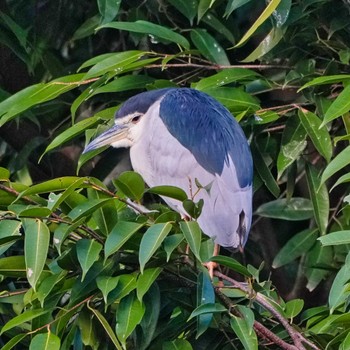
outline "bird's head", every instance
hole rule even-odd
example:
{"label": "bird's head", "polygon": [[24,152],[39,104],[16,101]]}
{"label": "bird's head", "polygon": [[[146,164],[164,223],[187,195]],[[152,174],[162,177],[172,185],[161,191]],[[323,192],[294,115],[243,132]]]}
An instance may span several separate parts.
{"label": "bird's head", "polygon": [[115,116],[115,124],[110,128],[101,134],[86,146],[83,152],[83,154],[104,146],[112,146],[116,148],[133,146],[142,133],[144,123],[147,122],[147,112],[152,105],[160,99],[170,89],[166,88],[166,89],[153,90],[141,93],[130,98],[120,107]]}

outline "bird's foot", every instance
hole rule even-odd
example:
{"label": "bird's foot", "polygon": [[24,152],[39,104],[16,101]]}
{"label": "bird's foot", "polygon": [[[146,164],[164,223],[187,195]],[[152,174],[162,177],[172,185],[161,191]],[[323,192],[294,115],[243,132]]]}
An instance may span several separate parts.
{"label": "bird's foot", "polygon": [[210,278],[213,280],[214,272],[214,271],[218,266],[219,265],[215,262],[213,262],[209,261],[211,262],[203,263],[203,264],[208,270]]}

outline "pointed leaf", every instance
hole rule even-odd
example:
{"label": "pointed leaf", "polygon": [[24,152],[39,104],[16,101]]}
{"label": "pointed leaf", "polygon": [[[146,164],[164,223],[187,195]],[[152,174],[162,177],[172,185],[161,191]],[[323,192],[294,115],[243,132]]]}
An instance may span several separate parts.
{"label": "pointed leaf", "polygon": [[144,180],[143,180],[141,175],[136,172],[130,171],[126,171],[121,174],[116,180],[114,180],[115,183],[122,192],[129,198],[133,200],[139,201],[142,199],[145,189],[145,185]]}
{"label": "pointed leaf", "polygon": [[321,85],[326,84],[331,84],[345,82],[349,80],[350,80],[350,75],[342,74],[338,75],[323,76],[315,78],[303,85],[298,91],[299,92],[304,89],[309,87]]}
{"label": "pointed leaf", "polygon": [[25,248],[24,246],[27,277],[28,281],[35,291],[36,288],[36,284],[44,267],[47,257],[50,239],[50,233],[48,228],[45,223],[38,219],[23,219],[23,225],[25,233]]}
{"label": "pointed leaf", "polygon": [[185,191],[177,187],[173,186],[156,186],[148,189],[147,192],[171,198],[176,199],[180,201],[185,201],[183,200],[187,199],[187,195]]}
{"label": "pointed leaf", "polygon": [[136,274],[125,274],[117,277],[119,277],[119,279],[116,288],[112,290],[108,296],[108,304],[110,304],[117,300],[121,300],[124,296],[129,295],[131,291],[133,291],[136,287]]}
{"label": "pointed leaf", "polygon": [[167,341],[163,343],[162,348],[162,350],[193,350],[193,349],[191,345],[187,340],[183,339],[176,339],[172,341]]}
{"label": "pointed leaf", "polygon": [[197,307],[190,315],[188,320],[190,320],[195,317],[199,316],[203,314],[208,314],[225,312],[229,311],[223,305],[216,303],[206,303],[208,304],[203,304]]}
{"label": "pointed leaf", "polygon": [[109,22],[113,20],[117,16],[121,4],[121,0],[98,0],[98,6],[99,12],[102,18],[101,19],[101,24],[104,24]]}
{"label": "pointed leaf", "polygon": [[96,280],[96,281],[98,287],[101,291],[106,304],[107,304],[107,299],[108,295],[111,291],[115,289],[119,281],[120,276],[113,277],[111,276],[99,276]]}
{"label": "pointed leaf", "polygon": [[86,274],[89,270],[92,265],[97,261],[99,257],[99,253],[100,253],[102,249],[102,245],[96,241],[92,239],[80,239],[76,244],[77,257],[79,262],[82,269],[82,282],[84,279]]}
{"label": "pointed leaf", "polygon": [[350,230],[342,230],[344,231],[340,231],[332,232],[324,236],[317,238],[321,242],[322,246],[330,246],[335,245],[350,244]]}
{"label": "pointed leaf", "polygon": [[240,318],[236,316],[232,316],[230,323],[233,330],[238,337],[243,346],[245,350],[258,350],[258,344],[257,337],[255,331],[251,328],[246,320],[242,318]]}
{"label": "pointed leaf", "polygon": [[59,337],[51,332],[47,332],[49,333],[38,334],[33,338],[30,344],[29,350],[59,350],[61,342]]}
{"label": "pointed leaf", "polygon": [[162,271],[162,268],[156,267],[158,268],[155,268],[145,269],[142,274],[139,275],[137,282],[137,297],[141,302],[143,297],[147,292],[150,288],[153,283],[157,278]]}
{"label": "pointed leaf", "polygon": [[142,274],[146,264],[155,252],[159,247],[172,228],[172,225],[169,223],[158,223],[160,224],[155,224],[150,227],[143,236],[140,245],[139,258],[140,268]]}
{"label": "pointed leaf", "polygon": [[210,261],[215,262],[221,265],[228,267],[232,270],[237,272],[247,277],[251,277],[251,274],[246,267],[241,264],[236,260],[230,257],[218,255],[217,256],[213,256],[210,260]]}
{"label": "pointed leaf", "polygon": [[323,125],[346,113],[350,110],[350,85],[347,85],[344,89],[333,102],[330,106],[326,112],[322,125]]}
{"label": "pointed leaf", "polygon": [[167,255],[167,262],[169,261],[172,253],[180,244],[184,238],[182,234],[174,234],[165,238],[163,245],[165,251]]}
{"label": "pointed leaf", "polygon": [[193,20],[194,18],[197,14],[197,7],[198,5],[196,0],[189,1],[187,0],[169,0],[169,3],[173,6],[186,17],[189,21],[191,25],[193,24]]}
{"label": "pointed leaf", "polygon": [[185,237],[185,238],[189,245],[191,250],[197,259],[200,261],[200,250],[202,233],[200,228],[197,222],[195,221],[184,221],[180,222],[180,228]]}
{"label": "pointed leaf", "polygon": [[80,204],[75,207],[68,213],[68,217],[74,222],[75,222],[81,219],[81,218],[90,216],[95,211],[100,208],[104,205],[114,200],[113,198],[105,198],[101,199],[93,199],[95,200],[86,201]]}
{"label": "pointed leaf", "polygon": [[19,334],[11,338],[2,348],[2,350],[10,350],[12,349],[28,335],[26,334]]}

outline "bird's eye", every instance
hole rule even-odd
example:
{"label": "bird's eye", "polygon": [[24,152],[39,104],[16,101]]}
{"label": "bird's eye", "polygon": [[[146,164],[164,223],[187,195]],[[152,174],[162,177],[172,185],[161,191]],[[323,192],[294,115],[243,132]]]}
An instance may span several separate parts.
{"label": "bird's eye", "polygon": [[131,120],[131,122],[135,124],[138,123],[141,118],[141,115],[139,114],[135,115]]}

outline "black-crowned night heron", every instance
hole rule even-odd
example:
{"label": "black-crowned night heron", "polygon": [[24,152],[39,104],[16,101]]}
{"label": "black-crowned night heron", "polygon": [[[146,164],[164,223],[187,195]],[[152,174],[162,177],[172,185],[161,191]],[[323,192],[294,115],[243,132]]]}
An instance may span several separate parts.
{"label": "black-crowned night heron", "polygon": [[[208,95],[197,90],[186,88],[166,88],[141,93],[128,99],[116,113],[114,126],[97,137],[85,148],[84,153],[102,146],[110,145],[116,148],[123,147],[130,147],[130,157],[134,170],[141,174],[145,181],[150,187],[164,185],[176,186],[184,190],[195,202],[203,198],[204,204],[198,222],[203,232],[214,239],[215,243],[227,248],[241,248],[245,245],[251,225],[252,211],[252,185],[253,169],[251,153],[245,136],[240,126],[225,107]],[[184,217],[188,215],[179,200],[164,197],[165,202]],[[196,183],[206,187],[198,189]]]}

